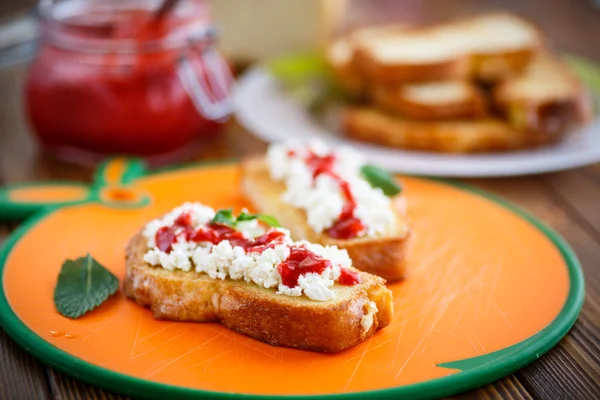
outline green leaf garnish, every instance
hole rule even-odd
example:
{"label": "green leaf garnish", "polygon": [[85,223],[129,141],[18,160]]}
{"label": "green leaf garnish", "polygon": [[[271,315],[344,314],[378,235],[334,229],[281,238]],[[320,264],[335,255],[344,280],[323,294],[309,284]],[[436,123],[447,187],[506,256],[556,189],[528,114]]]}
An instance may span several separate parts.
{"label": "green leaf garnish", "polygon": [[237,222],[250,221],[258,218],[258,214],[249,214],[245,211],[242,211],[238,217],[237,216],[236,224]]}
{"label": "green leaf garnish", "polygon": [[241,212],[237,218],[233,214],[232,209],[222,209],[217,212],[211,222],[212,223],[225,225],[236,228],[234,227],[240,222],[249,221],[257,219],[261,222],[273,227],[278,227],[280,226],[276,218],[269,215],[261,214],[248,214],[245,210]]}
{"label": "green leaf garnish", "polygon": [[390,173],[384,170],[372,165],[364,165],[361,169],[361,173],[363,177],[367,180],[372,187],[377,188],[381,188],[385,195],[391,197],[401,193],[402,188]]}
{"label": "green leaf garnish", "polygon": [[236,221],[233,215],[233,211],[230,207],[229,209],[224,209],[218,210],[214,217],[211,221],[212,224],[218,224],[230,226],[234,226]]}
{"label": "green leaf garnish", "polygon": [[275,217],[269,215],[261,214],[257,214],[257,219],[262,222],[272,227],[280,227],[280,225],[278,221]]}
{"label": "green leaf garnish", "polygon": [[69,318],[76,319],[99,306],[118,290],[119,284],[118,279],[109,271],[101,265],[88,254],[86,257],[82,257],[75,260],[67,260],[63,263],[54,292],[54,300],[57,311]]}
{"label": "green leaf garnish", "polygon": [[241,211],[243,212],[237,217],[236,223],[244,221],[248,221],[256,219],[265,224],[274,227],[280,227],[278,220],[274,217],[269,215],[263,214],[249,214],[245,211]]}

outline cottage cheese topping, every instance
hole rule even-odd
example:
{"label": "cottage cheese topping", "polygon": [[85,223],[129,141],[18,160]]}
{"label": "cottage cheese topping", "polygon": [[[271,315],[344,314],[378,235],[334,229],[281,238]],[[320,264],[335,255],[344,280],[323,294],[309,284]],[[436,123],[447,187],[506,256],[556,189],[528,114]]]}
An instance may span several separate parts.
{"label": "cottage cheese topping", "polygon": [[363,155],[352,148],[342,147],[333,151],[320,141],[313,140],[307,144],[290,142],[283,144],[275,144],[270,147],[267,154],[267,162],[271,179],[285,183],[286,189],[282,196],[283,201],[305,211],[308,225],[316,232],[320,233],[331,227],[341,215],[347,200],[338,180],[328,174],[322,173],[315,177],[306,160],[311,153],[319,157],[334,156],[332,172],[348,184],[356,205],[354,216],[362,222],[365,227],[357,236],[381,236],[392,229],[396,222],[390,199],[378,188],[374,188],[361,176],[360,171],[365,162]]}
{"label": "cottage cheese topping", "polygon": [[184,212],[189,212],[192,217],[192,220],[194,228],[198,228],[208,223],[215,215],[215,211],[211,208],[198,203],[187,202],[165,214],[161,219],[156,219],[148,223],[144,229],[143,235],[148,239],[147,245],[150,249],[156,247],[155,238],[156,233],[161,227],[173,225],[176,219]]}
{"label": "cottage cheese topping", "polygon": [[[333,246],[324,246],[303,242],[292,242],[288,230],[277,228],[276,230],[284,234],[277,244],[259,252],[247,251],[241,246],[235,245],[229,240],[223,240],[216,244],[208,242],[197,242],[187,239],[184,233],[176,233],[170,252],[161,251],[157,246],[155,236],[160,228],[172,226],[180,215],[188,212],[191,216],[192,224],[195,230],[207,225],[215,214],[214,210],[198,203],[187,203],[170,212],[161,218],[148,223],[142,233],[147,240],[148,250],[143,260],[154,266],[161,266],[168,270],[194,271],[198,273],[204,273],[214,279],[226,279],[243,280],[249,283],[253,283],[265,288],[276,288],[278,294],[293,296],[305,295],[313,300],[326,301],[335,297],[332,287],[341,275],[341,268],[350,268],[352,263],[346,251]],[[291,287],[284,285],[277,267],[289,258],[291,248],[301,247],[331,262],[331,267],[327,267],[320,273],[307,273],[299,277],[297,286]],[[250,239],[265,233],[256,221],[245,221],[235,227],[243,229],[243,238]]]}
{"label": "cottage cheese topping", "polygon": [[366,305],[367,313],[361,317],[361,324],[366,333],[369,329],[370,329],[373,323],[374,319],[374,315],[377,313],[378,309],[375,302],[373,301],[369,301]]}

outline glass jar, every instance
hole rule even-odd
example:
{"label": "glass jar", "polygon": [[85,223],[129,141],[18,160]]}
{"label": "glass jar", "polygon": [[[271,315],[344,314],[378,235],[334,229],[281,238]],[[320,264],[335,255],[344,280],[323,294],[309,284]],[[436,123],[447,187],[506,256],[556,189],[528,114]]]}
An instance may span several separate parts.
{"label": "glass jar", "polygon": [[39,8],[42,37],[41,48],[30,70],[26,87],[26,104],[31,123],[43,147],[62,158],[77,162],[91,162],[110,154],[138,155],[169,160],[186,153],[202,138],[214,135],[232,109],[228,91],[232,80],[228,66],[214,47],[214,30],[211,25],[206,4],[199,0],[179,0],[176,7],[159,19],[154,17],[163,0],[47,0],[41,2]]}

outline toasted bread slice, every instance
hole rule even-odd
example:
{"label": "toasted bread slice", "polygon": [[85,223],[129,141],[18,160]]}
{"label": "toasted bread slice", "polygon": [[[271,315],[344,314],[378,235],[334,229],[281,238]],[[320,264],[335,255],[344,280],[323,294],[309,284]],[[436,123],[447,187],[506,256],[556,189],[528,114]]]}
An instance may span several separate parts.
{"label": "toasted bread slice", "polygon": [[335,79],[338,83],[347,93],[356,97],[360,97],[364,95],[367,87],[367,83],[357,67],[355,52],[358,47],[368,47],[373,40],[375,42],[381,38],[392,35],[406,29],[406,25],[394,24],[392,25],[381,25],[365,27],[357,30],[345,36],[340,37],[333,41],[326,47],[325,57],[327,62],[334,72]]}
{"label": "toasted bread slice", "polygon": [[347,250],[356,268],[382,277],[389,281],[396,281],[405,277],[404,261],[408,241],[410,237],[407,216],[403,213],[401,205],[396,204],[394,210],[398,223],[393,232],[388,232],[385,237],[368,237],[345,240],[335,239],[323,233],[317,233],[306,222],[306,215],[304,211],[282,201],[281,197],[286,189],[284,183],[273,181],[270,176],[266,162],[261,156],[244,160],[242,167],[242,186],[244,194],[259,212],[267,213],[276,217],[283,226],[290,230],[292,238],[296,240],[303,240],[324,245],[334,245]]}
{"label": "toasted bread slice", "polygon": [[526,68],[543,47],[543,36],[536,26],[514,14],[506,13],[493,13],[465,20],[461,25],[466,35],[471,38],[470,42],[471,62],[471,76],[483,82],[497,82],[519,74]]}
{"label": "toasted bread slice", "polygon": [[485,116],[487,108],[484,94],[477,86],[465,81],[437,81],[437,82],[403,85],[397,88],[391,87],[378,86],[373,89],[373,97],[377,105],[388,112],[409,118],[426,120],[435,119],[462,118],[479,118]]}
{"label": "toasted bread slice", "polygon": [[540,136],[560,136],[576,125],[588,122],[591,117],[591,100],[583,85],[573,72],[559,58],[547,53],[543,53],[536,58],[522,75],[502,83],[493,89],[493,101],[501,113],[515,129],[537,133]]}
{"label": "toasted bread slice", "polygon": [[484,116],[487,110],[485,98],[481,90],[476,86],[466,81],[444,81],[428,82],[420,84],[409,84],[398,87],[378,84],[372,85],[361,73],[357,65],[355,53],[357,49],[366,48],[394,35],[407,30],[407,26],[399,25],[385,25],[360,29],[345,37],[339,38],[328,47],[326,53],[326,58],[334,73],[334,77],[342,88],[349,94],[355,97],[372,97],[375,102],[389,112],[415,119],[472,118]]}
{"label": "toasted bread slice", "polygon": [[[150,307],[155,318],[179,321],[210,322],[218,321],[228,328],[272,345],[296,348],[329,353],[342,351],[358,344],[389,324],[393,316],[392,293],[386,288],[384,279],[362,272],[358,273],[362,282],[353,286],[334,285],[335,299],[326,302],[313,301],[305,297],[293,297],[276,294],[275,290],[262,288],[254,284],[228,279],[212,279],[207,274],[178,270],[172,271],[150,265],[142,259],[148,249],[145,238],[139,233],[129,243],[126,250],[126,275],[124,283],[125,295],[140,305]],[[376,310],[371,306],[370,302],[375,302]]]}
{"label": "toasted bread slice", "polygon": [[326,54],[326,60],[328,64],[333,71],[335,80],[344,91],[353,96],[358,97],[364,93],[365,83],[361,76],[352,63],[352,59],[354,50],[350,41],[348,38],[339,38],[333,42],[327,47]]}
{"label": "toasted bread slice", "polygon": [[368,48],[359,48],[355,53],[356,64],[360,70],[370,81],[385,85],[392,85],[439,80],[460,80],[468,78],[471,68],[469,55],[452,49],[455,45],[444,43],[450,40],[441,33],[433,32],[424,33],[420,30],[408,34],[398,35],[398,38],[385,38]]}
{"label": "toasted bread slice", "polygon": [[342,128],[347,136],[359,140],[401,148],[452,153],[465,153],[498,151],[531,147],[549,142],[552,138],[545,136],[535,137],[529,133],[511,128],[507,123],[497,119],[427,121],[408,120],[400,117],[392,116],[370,108],[346,108],[342,114]]}
{"label": "toasted bread slice", "polygon": [[388,24],[365,26],[351,32],[348,36],[349,40],[351,41],[354,48],[359,48],[368,47],[383,38],[390,37],[403,32],[410,28],[410,26],[404,23],[391,23],[393,24]]}
{"label": "toasted bread slice", "polygon": [[380,41],[388,38],[392,38],[396,35],[404,32],[411,27],[405,24],[388,24],[386,25],[378,25],[363,27],[352,32],[344,38],[351,50],[351,56],[349,61],[357,73],[361,73],[360,66],[361,61],[366,55],[362,54],[372,47],[377,45]]}
{"label": "toasted bread slice", "polygon": [[398,32],[394,35],[388,35],[377,41],[370,40],[367,46],[359,46],[357,53],[357,64],[370,80],[384,84],[430,81],[435,80],[463,80],[473,77],[487,81],[496,81],[520,72],[529,62],[542,45],[542,37],[536,28],[516,15],[505,13],[494,13],[454,22]]}

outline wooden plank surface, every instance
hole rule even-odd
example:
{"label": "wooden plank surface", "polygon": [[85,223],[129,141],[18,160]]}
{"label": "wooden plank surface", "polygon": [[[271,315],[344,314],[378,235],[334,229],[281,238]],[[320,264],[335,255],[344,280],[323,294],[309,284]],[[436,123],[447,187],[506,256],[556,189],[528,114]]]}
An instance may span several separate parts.
{"label": "wooden plank surface", "polygon": [[50,388],[54,399],[59,400],[77,400],[81,399],[100,400],[126,400],[130,398],[106,391],[89,385],[63,374],[48,368],[48,375]]}
{"label": "wooden plank surface", "polygon": [[51,399],[46,373],[46,367],[32,356],[27,353],[11,340],[4,331],[0,329],[0,399]]}
{"label": "wooden plank surface", "polygon": [[[32,356],[19,347],[16,343],[12,341],[4,331],[0,328],[0,399],[42,399],[46,400],[51,398],[46,375],[46,367]],[[15,227],[15,224],[3,223],[0,227],[0,244],[4,241],[9,232]]]}

